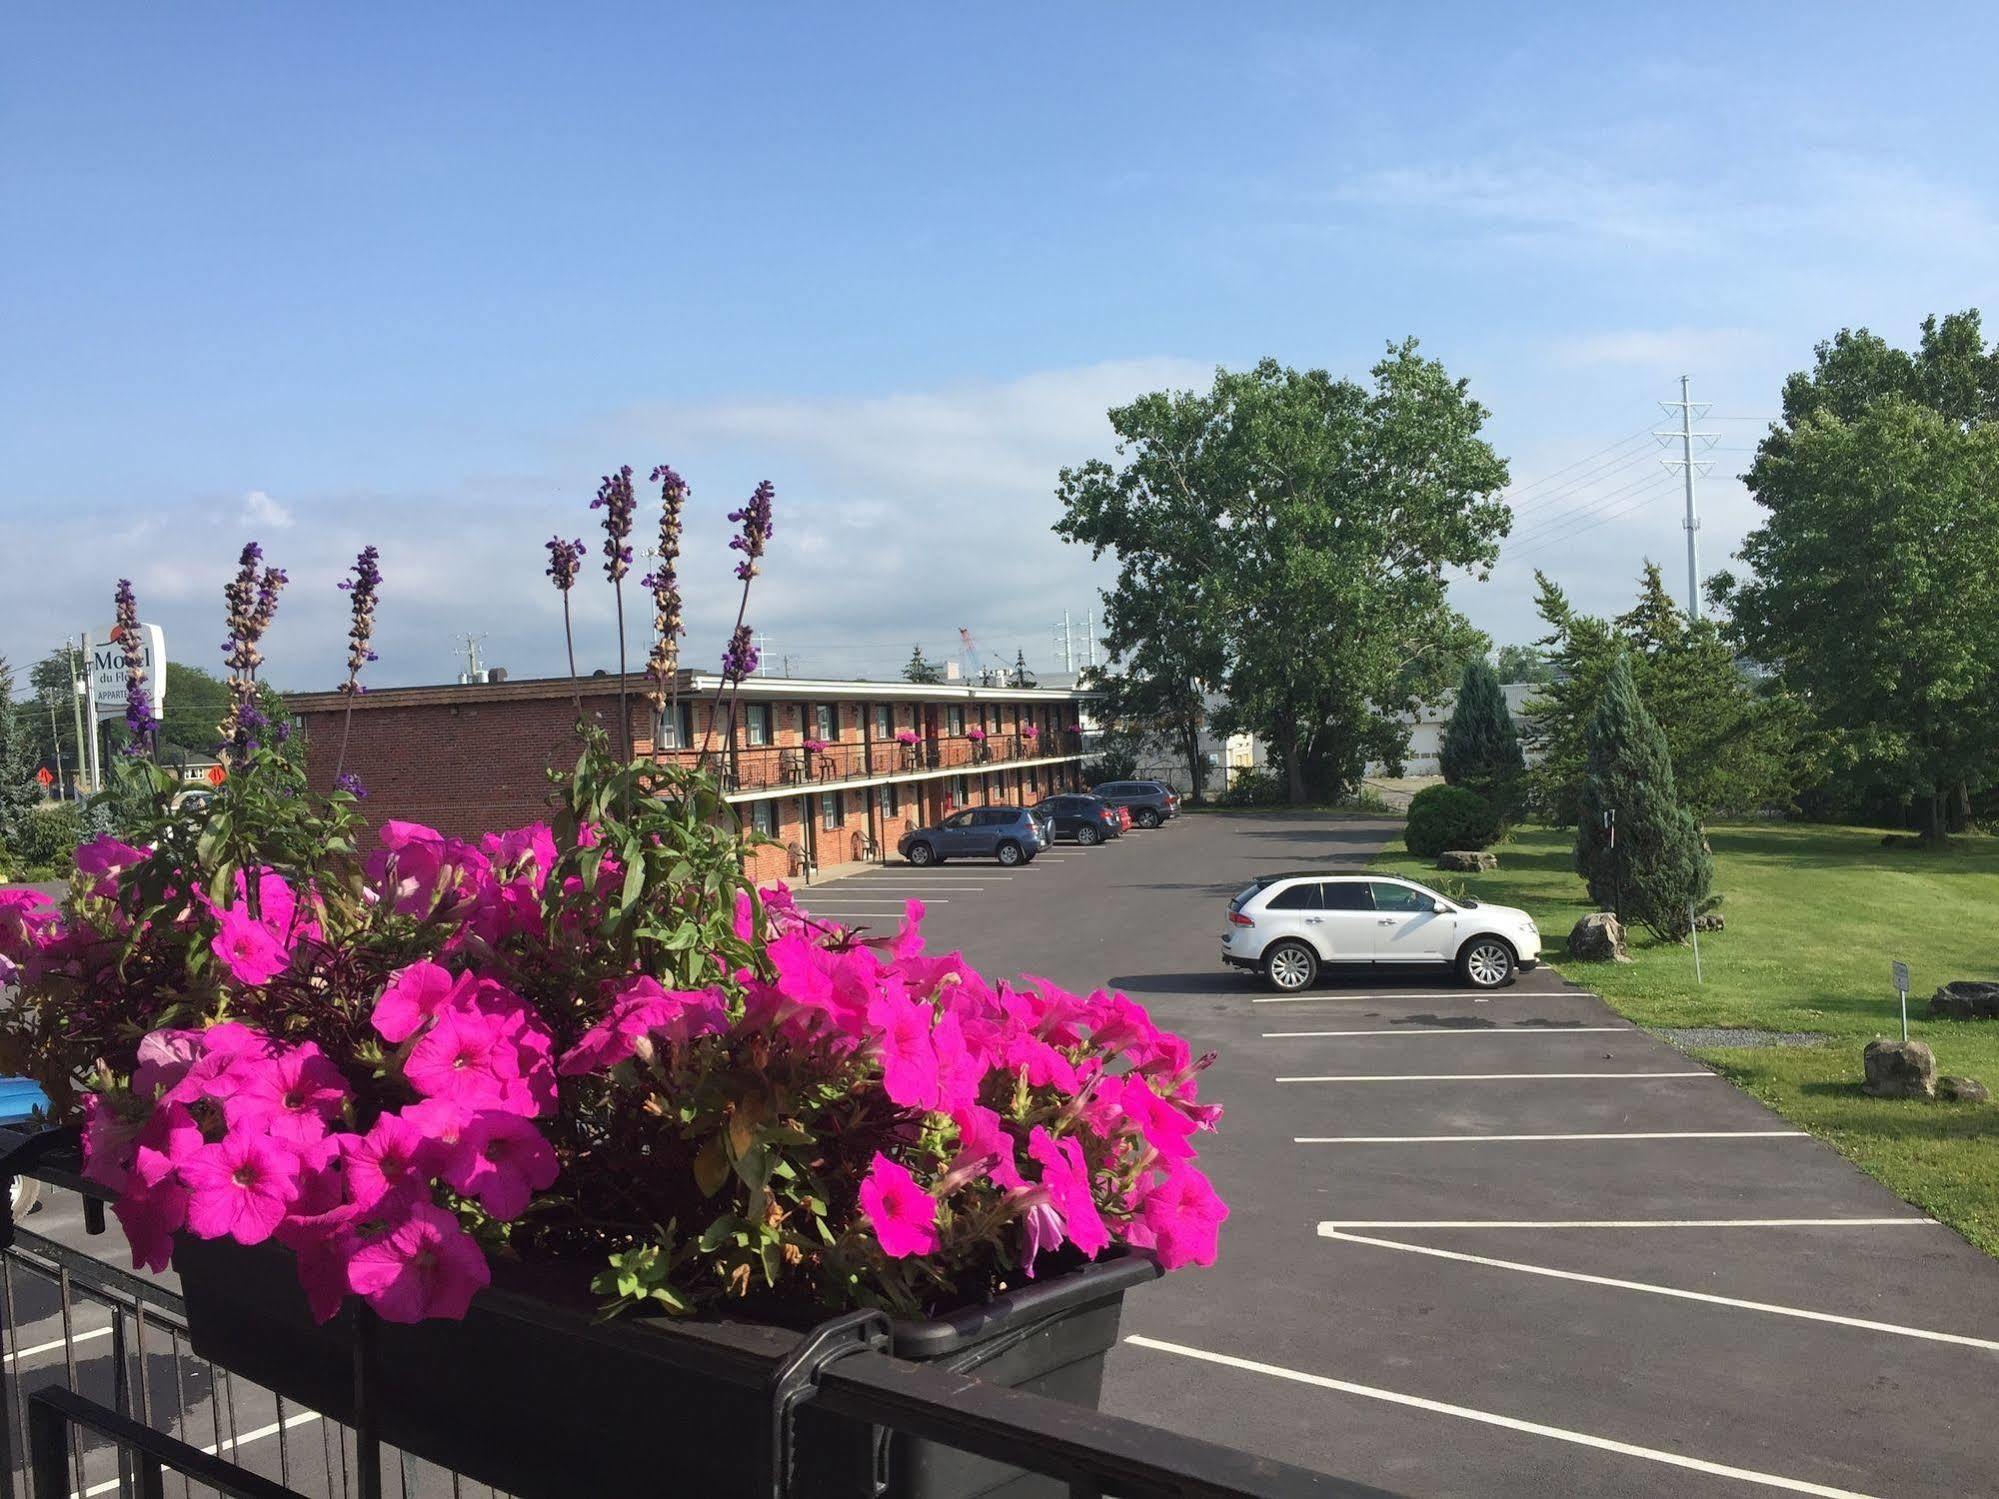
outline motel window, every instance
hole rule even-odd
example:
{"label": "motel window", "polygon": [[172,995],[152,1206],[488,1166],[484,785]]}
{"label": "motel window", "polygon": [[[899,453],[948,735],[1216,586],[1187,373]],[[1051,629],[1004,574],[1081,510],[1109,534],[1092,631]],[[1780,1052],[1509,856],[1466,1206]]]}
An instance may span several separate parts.
{"label": "motel window", "polygon": [[893,705],[879,704],[874,707],[874,737],[881,739],[892,738],[895,730]]}
{"label": "motel window", "polygon": [[693,703],[684,702],[668,706],[659,713],[658,740],[660,747],[669,749],[690,747],[694,743],[693,722]]}
{"label": "motel window", "polygon": [[752,746],[769,745],[772,741],[772,709],[769,703],[752,703],[746,707],[746,725],[747,743]]}
{"label": "motel window", "polygon": [[820,795],[820,825],[822,830],[833,831],[843,826],[840,803],[840,794],[836,792],[828,792]]}
{"label": "motel window", "polygon": [[947,707],[947,725],[948,733],[954,736],[961,735],[965,732],[965,713],[962,705],[954,704]]}
{"label": "motel window", "polygon": [[891,817],[900,815],[900,802],[899,787],[892,784],[886,788],[886,813]]}
{"label": "motel window", "polygon": [[757,800],[750,804],[752,830],[775,839],[777,831],[776,802],[771,799]]}
{"label": "motel window", "polygon": [[952,777],[952,793],[957,803],[962,806],[968,801],[968,791],[966,778],[962,776]]}
{"label": "motel window", "polygon": [[829,704],[817,704],[813,709],[814,737],[829,743],[839,739],[839,720],[837,708]]}

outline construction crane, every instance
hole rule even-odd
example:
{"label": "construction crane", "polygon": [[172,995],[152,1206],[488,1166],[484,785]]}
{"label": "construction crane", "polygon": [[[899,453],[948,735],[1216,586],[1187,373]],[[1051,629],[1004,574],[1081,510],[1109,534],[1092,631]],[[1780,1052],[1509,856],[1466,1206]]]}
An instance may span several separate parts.
{"label": "construction crane", "polygon": [[[976,680],[987,686],[1005,682],[1012,667],[998,653],[979,647],[968,628],[960,627],[961,654],[967,680]],[[981,657],[989,657],[997,665],[981,665]]]}

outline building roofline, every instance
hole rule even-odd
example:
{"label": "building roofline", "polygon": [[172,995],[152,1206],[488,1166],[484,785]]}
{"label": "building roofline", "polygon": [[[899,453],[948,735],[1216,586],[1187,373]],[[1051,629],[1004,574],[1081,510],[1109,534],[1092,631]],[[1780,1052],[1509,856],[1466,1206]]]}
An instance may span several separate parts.
{"label": "building roofline", "polygon": [[[620,680],[614,673],[602,676],[525,678],[483,683],[451,683],[372,689],[351,699],[337,692],[286,694],[285,703],[294,713],[344,712],[350,702],[356,711],[453,704],[479,704],[560,699],[576,693],[593,700],[618,693]],[[863,681],[752,676],[743,680],[739,691],[745,700],[821,699],[826,700],[1017,702],[1081,702],[1098,694],[1077,688],[986,687],[958,682],[919,684],[900,681]],[[717,673],[679,672],[677,689],[682,697],[712,695],[721,683]],[[648,680],[641,672],[626,677],[626,690],[636,697],[644,696]]]}

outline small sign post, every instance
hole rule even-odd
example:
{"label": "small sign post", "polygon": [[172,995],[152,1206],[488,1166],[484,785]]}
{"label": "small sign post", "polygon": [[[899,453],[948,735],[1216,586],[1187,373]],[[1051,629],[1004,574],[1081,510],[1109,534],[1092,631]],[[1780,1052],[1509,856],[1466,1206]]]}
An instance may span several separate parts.
{"label": "small sign post", "polygon": [[1902,1042],[1908,1041],[1907,1002],[1910,975],[1908,965],[1900,960],[1893,960],[1892,965],[1892,978],[1899,997]]}

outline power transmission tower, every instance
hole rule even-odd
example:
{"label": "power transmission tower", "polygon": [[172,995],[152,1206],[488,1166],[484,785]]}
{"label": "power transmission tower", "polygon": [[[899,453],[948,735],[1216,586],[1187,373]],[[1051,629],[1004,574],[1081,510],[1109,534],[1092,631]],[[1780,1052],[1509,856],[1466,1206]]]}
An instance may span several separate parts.
{"label": "power transmission tower", "polygon": [[1059,632],[1056,638],[1061,648],[1064,673],[1071,673],[1075,671],[1070,611],[1064,609]]}
{"label": "power transmission tower", "polygon": [[1681,421],[1677,431],[1654,432],[1654,436],[1665,442],[1678,438],[1681,445],[1681,457],[1661,459],[1667,467],[1681,467],[1684,475],[1686,513],[1682,523],[1687,533],[1688,577],[1688,613],[1691,621],[1699,622],[1701,609],[1697,534],[1700,526],[1697,510],[1695,472],[1706,473],[1712,466],[1712,460],[1695,459],[1693,443],[1698,438],[1711,448],[1717,439],[1715,432],[1695,431],[1691,423],[1710,409],[1710,403],[1694,403],[1690,397],[1690,376],[1681,375],[1681,399],[1676,402],[1661,402],[1662,410],[1680,412]]}

